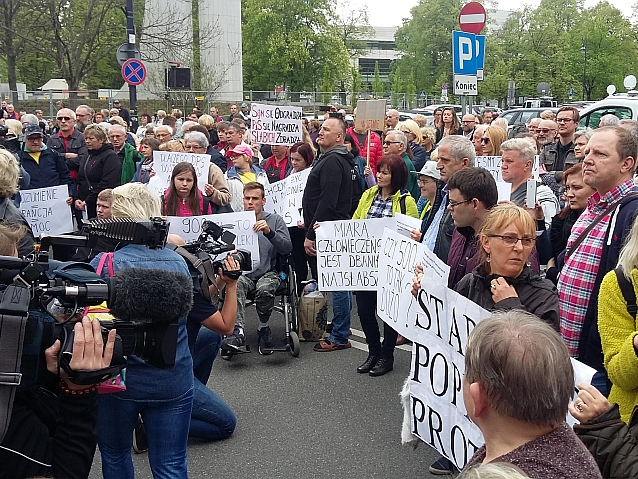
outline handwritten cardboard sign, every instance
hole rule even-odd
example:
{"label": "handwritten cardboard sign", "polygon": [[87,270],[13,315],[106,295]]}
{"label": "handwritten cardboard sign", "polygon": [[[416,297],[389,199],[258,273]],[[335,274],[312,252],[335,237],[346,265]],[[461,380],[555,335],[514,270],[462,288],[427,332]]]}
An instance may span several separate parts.
{"label": "handwritten cardboard sign", "polygon": [[303,194],[311,168],[308,168],[300,172],[292,174],[283,180],[272,183],[265,187],[266,203],[263,210],[281,215],[288,227],[296,227],[298,222],[303,222],[302,209],[302,204]]}
{"label": "handwritten cardboard sign", "polygon": [[251,106],[250,116],[251,120],[249,134],[250,142],[274,145],[284,145],[289,146],[302,141],[302,123],[303,111],[301,107],[268,105],[266,104],[252,103]]}
{"label": "handwritten cardboard sign", "polygon": [[148,183],[149,187],[154,188],[161,196],[170,186],[170,180],[175,165],[181,162],[188,162],[192,164],[196,172],[197,178],[197,187],[204,192],[204,187],[208,180],[210,164],[210,155],[189,153],[161,151],[153,151],[153,168],[155,174]]}
{"label": "handwritten cardboard sign", "polygon": [[355,128],[359,131],[376,130],[383,131],[385,127],[386,105],[386,99],[381,99],[379,100],[359,100],[357,103],[357,113],[355,121]]}
{"label": "handwritten cardboard sign", "polygon": [[74,230],[72,216],[70,208],[66,201],[69,196],[67,184],[59,186],[28,190],[21,190],[21,198],[20,211],[29,224],[35,237],[43,235],[57,235],[71,232]]}

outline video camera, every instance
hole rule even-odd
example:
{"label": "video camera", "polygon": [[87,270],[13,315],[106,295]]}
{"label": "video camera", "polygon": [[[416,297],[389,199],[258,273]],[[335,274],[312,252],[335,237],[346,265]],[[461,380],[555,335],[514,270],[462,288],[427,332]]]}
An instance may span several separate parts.
{"label": "video camera", "polygon": [[[31,255],[24,259],[0,256],[0,267],[5,278],[11,269],[17,273],[2,294],[0,301],[0,350],[5,357],[12,356],[7,348],[14,344],[13,367],[0,363],[0,372],[10,371],[9,376],[0,377],[0,384],[10,383],[25,389],[41,382],[46,366],[44,351],[54,343],[56,339],[60,339],[59,367],[67,373],[70,381],[79,384],[93,384],[116,376],[126,366],[126,355],[136,355],[152,366],[160,368],[171,368],[175,362],[178,322],[192,308],[192,283],[186,275],[154,269],[123,268],[106,281],[102,280],[87,263],[63,263],[49,259],[48,247],[52,245],[93,246],[99,236],[129,244],[140,244],[152,249],[164,247],[169,225],[159,217],[147,221],[116,219],[98,220],[85,223],[81,236],[52,236],[44,238]],[[117,332],[113,358],[110,366],[98,371],[74,371],[70,366],[74,335],[72,319],[78,314],[82,315],[85,307],[99,305],[105,301],[116,320],[100,322],[105,343],[109,330],[116,328]],[[67,318],[57,322],[52,315],[63,313]]]}

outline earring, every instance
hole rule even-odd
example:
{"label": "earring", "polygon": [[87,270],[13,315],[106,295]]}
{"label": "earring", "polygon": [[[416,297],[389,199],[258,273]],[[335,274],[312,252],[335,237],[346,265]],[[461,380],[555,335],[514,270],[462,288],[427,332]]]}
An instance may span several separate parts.
{"label": "earring", "polygon": [[490,263],[491,259],[490,253],[489,255],[488,253],[486,260],[487,263]]}

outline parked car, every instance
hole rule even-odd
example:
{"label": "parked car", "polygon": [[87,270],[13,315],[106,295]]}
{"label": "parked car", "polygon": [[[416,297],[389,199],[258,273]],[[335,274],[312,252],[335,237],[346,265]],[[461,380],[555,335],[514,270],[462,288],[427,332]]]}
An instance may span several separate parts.
{"label": "parked car", "polygon": [[509,129],[516,124],[524,123],[528,123],[534,118],[540,117],[540,115],[543,111],[550,110],[556,113],[558,109],[556,108],[520,108],[516,109],[508,110],[503,112],[496,118],[503,118],[507,120]]}
{"label": "parked car", "polygon": [[621,120],[626,119],[638,120],[638,92],[629,92],[631,93],[615,94],[610,96],[602,100],[587,106],[580,111],[580,120],[579,129],[590,128],[598,128],[601,116],[608,114],[612,114],[616,116]]}

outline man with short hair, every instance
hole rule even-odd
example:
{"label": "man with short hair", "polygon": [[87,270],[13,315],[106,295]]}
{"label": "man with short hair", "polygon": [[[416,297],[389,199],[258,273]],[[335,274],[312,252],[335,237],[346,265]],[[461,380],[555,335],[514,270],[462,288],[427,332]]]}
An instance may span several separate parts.
{"label": "man with short hair", "polygon": [[93,123],[93,119],[94,111],[92,108],[87,105],[79,105],[76,109],[75,113],[77,119],[76,126],[82,133],[89,124]]}
{"label": "man with short hair", "polygon": [[[314,163],[303,194],[302,209],[306,236],[304,242],[305,251],[314,261],[314,271],[316,271],[315,224],[327,221],[352,219],[353,182],[352,173],[355,164],[352,155],[344,145],[346,130],[345,122],[337,118],[330,117],[323,122],[317,140],[323,154]],[[348,291],[332,292],[332,300],[334,317],[331,332],[327,338],[316,343],[313,350],[320,352],[327,352],[350,348],[351,344],[348,338],[350,326],[350,317],[352,306],[352,294]]]}
{"label": "man with short hair", "polygon": [[113,104],[114,108],[118,109],[119,113],[119,116],[128,124],[126,125],[130,125],[130,118],[129,111],[123,107],[121,105],[120,101],[116,99]]}
{"label": "man with short hair", "polygon": [[217,109],[215,106],[211,106],[209,112],[210,110],[210,116],[212,116],[215,120],[216,123],[223,121],[223,119],[219,114]]}
{"label": "man with short hair", "polygon": [[488,127],[491,123],[493,119],[493,115],[491,110],[487,108],[485,108],[482,112],[482,116],[483,124],[488,125]]}
{"label": "man with short hair", "polygon": [[558,109],[555,121],[558,131],[558,140],[545,146],[540,153],[540,164],[544,164],[548,172],[562,172],[577,162],[574,152],[574,135],[580,119],[579,111],[575,108],[570,106],[565,106]]}
{"label": "man with short hair", "polygon": [[166,143],[171,140],[174,132],[173,128],[167,125],[160,125],[155,128],[154,134],[156,139],[160,142],[160,145]]}
{"label": "man with short hair", "polygon": [[481,249],[478,245],[478,234],[486,216],[490,209],[497,204],[498,194],[496,182],[492,174],[484,168],[476,167],[469,167],[456,172],[447,183],[449,202],[447,206],[454,223],[454,231],[446,264],[451,267],[448,281],[448,287],[453,289],[465,274],[470,272],[481,263]]}
{"label": "man with short hair", "polygon": [[409,147],[407,137],[401,130],[391,130],[386,134],[383,146],[383,155],[397,155],[402,157],[408,170],[408,180],[405,188],[413,197],[417,202],[420,197],[420,190],[418,186],[418,179],[415,167],[407,153]]}
{"label": "man with short hair", "polygon": [[483,156],[483,145],[481,140],[486,129],[488,125],[482,124],[478,124],[475,129],[473,135],[471,139],[474,147],[476,156]]}
{"label": "man with short hair", "polygon": [[[510,200],[520,207],[524,207],[526,203],[527,189],[527,181],[533,177],[532,170],[535,154],[535,150],[529,141],[521,138],[516,138],[505,141],[501,146],[501,173],[504,182],[512,184],[511,191]],[[537,181],[536,192],[536,201],[543,208],[545,225],[548,231],[551,227],[552,218],[559,212],[559,205],[556,197],[550,188]]]}
{"label": "man with short hair", "polygon": [[111,218],[112,193],[112,189],[108,188],[109,189],[102,190],[98,195],[97,199],[96,208],[97,218],[101,220]]}
{"label": "man with short hair", "polygon": [[462,123],[463,135],[468,139],[472,140],[475,127],[475,119],[474,115],[467,113],[462,118]]}
{"label": "man with short hair", "polygon": [[230,107],[230,114],[227,119],[228,122],[232,122],[232,121],[234,117],[238,112],[238,108],[236,104],[232,104]]}
{"label": "man with short hair", "polygon": [[468,167],[473,166],[475,158],[475,151],[474,146],[470,140],[460,135],[451,135],[442,139],[439,144],[437,168],[441,176],[440,180],[446,185],[441,192],[441,198],[437,198],[428,216],[421,226],[421,241],[443,261],[447,261],[454,231],[454,221],[448,207],[449,201],[449,192],[447,184],[456,172]]}
{"label": "man with short hair", "polygon": [[[366,159],[367,155],[368,143],[368,134],[367,130],[358,130],[356,126],[357,108],[354,108],[353,115],[355,121],[355,125],[347,129],[347,133],[352,137],[358,148],[361,156]],[[383,154],[383,149],[381,139],[377,133],[370,131],[370,142],[369,146],[370,154],[369,163],[372,170],[376,175],[376,164]]]}
{"label": "man with short hair", "polygon": [[19,113],[15,111],[14,105],[10,103],[7,103],[6,107],[7,119],[11,119],[20,120],[20,118]]}
{"label": "man with short hair", "polygon": [[242,117],[248,126],[250,123],[250,111],[249,111],[247,103],[246,104],[245,102],[241,104],[241,108],[239,112],[238,112]]}
{"label": "man with short hair", "polygon": [[233,166],[232,159],[233,154],[229,154],[232,149],[241,144],[246,144],[243,140],[243,132],[241,125],[233,121],[228,126],[226,130],[226,139],[227,145],[225,149],[225,154],[227,165],[227,170]]}
{"label": "man with short hair", "polygon": [[625,129],[618,127],[606,127],[595,130],[586,147],[583,165],[583,182],[597,191],[589,199],[586,208],[573,226],[568,240],[564,266],[561,271],[558,284],[560,303],[561,334],[572,356],[598,370],[591,383],[605,395],[609,392],[597,323],[598,311],[598,293],[603,276],[617,266],[619,253],[638,211],[638,189],[633,182],[638,144],[634,136]]}
{"label": "man with short hair", "polygon": [[122,167],[121,170],[121,185],[130,182],[135,172],[137,163],[144,160],[141,154],[136,149],[126,141],[127,137],[127,133],[125,128],[117,123],[111,126],[108,136],[115,152],[120,159]]}
{"label": "man with short hair", "polygon": [[88,158],[88,150],[83,136],[81,132],[75,128],[75,122],[76,116],[74,111],[66,108],[61,108],[57,113],[56,119],[60,129],[58,133],[50,137],[47,142],[48,147],[56,151],[63,156],[67,164],[71,177],[75,180],[77,177],[80,164]]}
{"label": "man with short hair", "polygon": [[568,353],[558,334],[547,324],[531,314],[520,310],[496,313],[478,323],[469,336],[465,352],[465,367],[462,395],[467,415],[482,432],[485,442],[472,457],[465,468],[492,462],[511,463],[530,477],[547,478],[602,479],[595,460],[565,420],[574,388],[574,374]]}
{"label": "man with short hair", "polygon": [[600,118],[598,127],[601,128],[605,126],[619,126],[620,122],[619,118],[615,115],[610,113],[611,114],[606,114],[604,115]]}
{"label": "man with short hair", "polygon": [[247,295],[254,291],[255,297],[255,303],[259,320],[258,331],[258,350],[261,355],[272,354],[271,332],[268,322],[275,302],[275,293],[281,282],[279,274],[276,270],[277,255],[289,255],[292,251],[292,244],[287,227],[282,217],[275,213],[270,213],[262,210],[266,202],[265,193],[263,185],[257,182],[250,182],[244,185],[243,202],[245,211],[255,211],[256,220],[253,229],[258,235],[260,257],[258,266],[251,272],[243,274],[237,282],[237,314],[233,333],[225,338],[222,344],[222,349],[231,352],[236,351],[245,344],[244,328],[245,322],[245,307]]}
{"label": "man with short hair", "polygon": [[557,128],[557,124],[552,120],[541,120],[537,129],[536,136],[539,144],[539,148],[543,148],[544,146],[554,142],[556,134]]}
{"label": "man with short hair", "polygon": [[31,114],[26,114],[22,115],[20,120],[24,128],[27,124],[38,124],[38,119],[35,115]]}
{"label": "man with short hair", "polygon": [[533,134],[536,139],[537,136],[537,131],[540,124],[542,120],[540,117],[536,117],[531,119],[527,127],[529,132]]}
{"label": "man with short hair", "polygon": [[399,112],[395,109],[389,109],[386,114],[386,118],[385,122],[386,130],[391,130],[396,129],[399,121]]}

